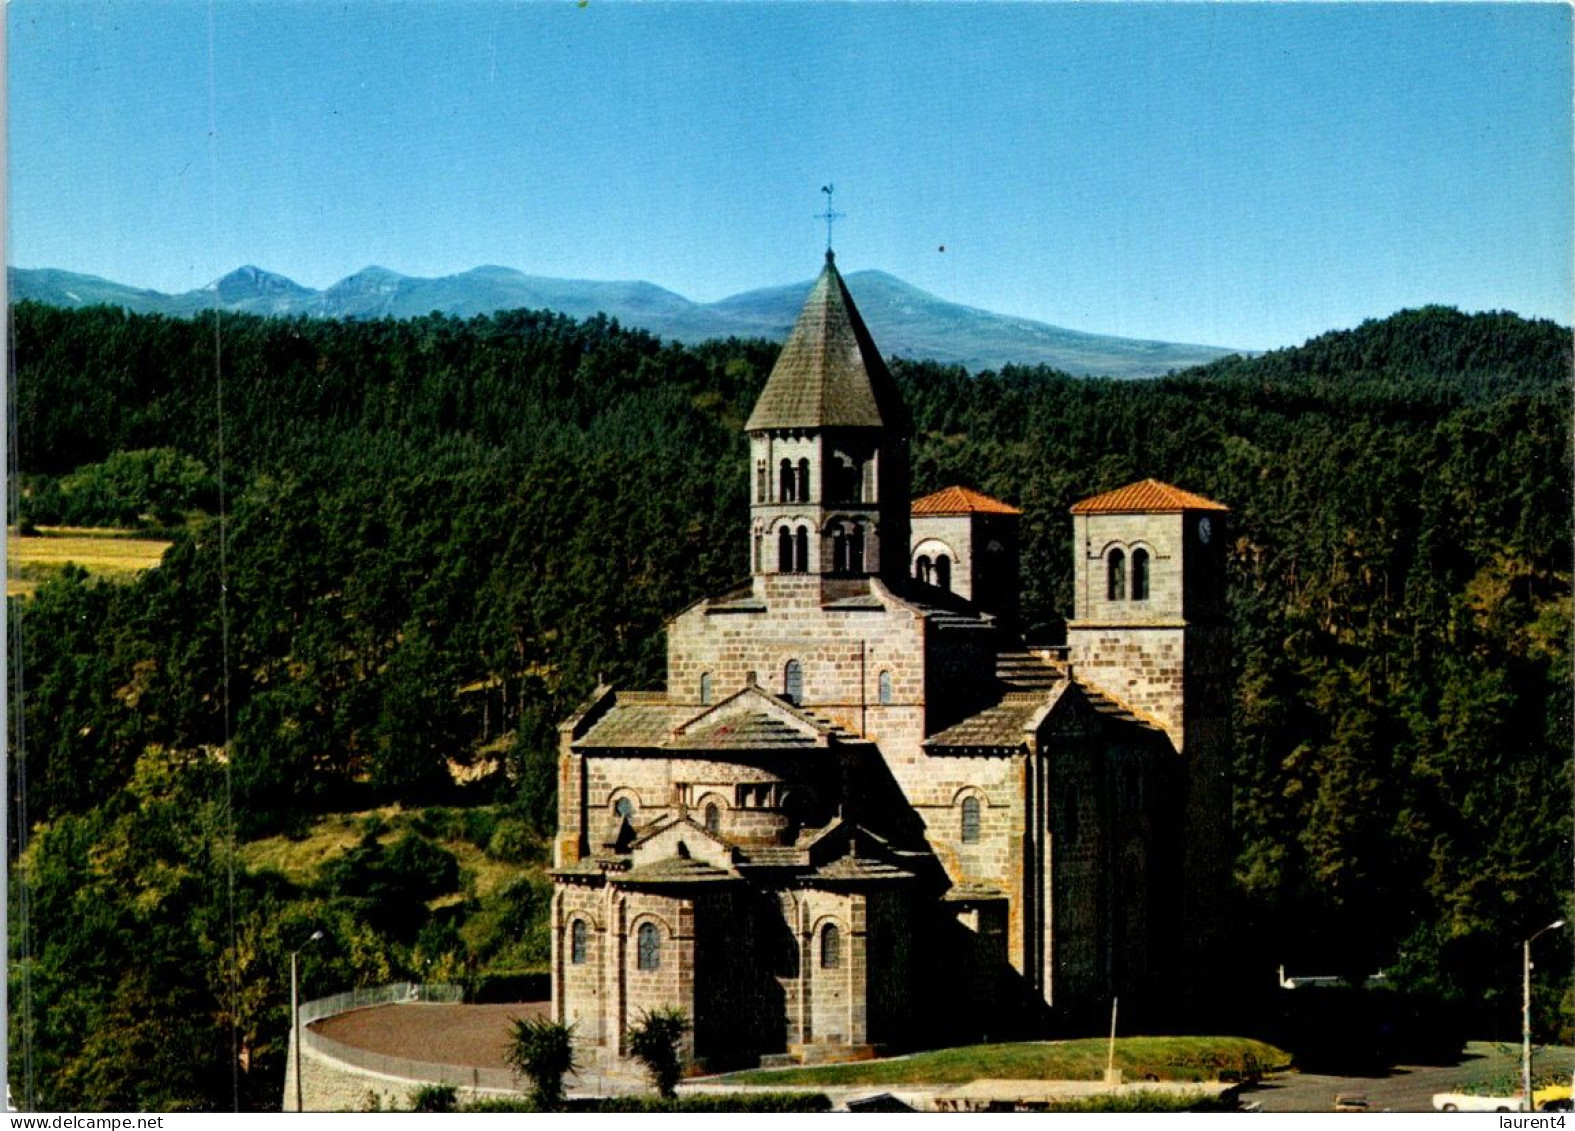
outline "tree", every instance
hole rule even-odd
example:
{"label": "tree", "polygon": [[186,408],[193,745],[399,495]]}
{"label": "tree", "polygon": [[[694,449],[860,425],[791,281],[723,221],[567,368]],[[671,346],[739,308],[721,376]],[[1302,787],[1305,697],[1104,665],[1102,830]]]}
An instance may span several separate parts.
{"label": "tree", "polygon": [[652,1011],[641,1011],[641,1017],[628,1032],[626,1038],[630,1053],[644,1065],[653,1085],[663,1098],[672,1099],[676,1094],[676,1086],[681,1074],[680,1043],[691,1026],[685,1014],[676,1007],[666,1007]]}
{"label": "tree", "polygon": [[561,1109],[564,1104],[564,1077],[576,1071],[578,1066],[572,1039],[573,1026],[543,1018],[515,1018],[505,1060],[519,1073],[527,1077],[532,1083],[530,1097],[539,1110],[548,1111]]}

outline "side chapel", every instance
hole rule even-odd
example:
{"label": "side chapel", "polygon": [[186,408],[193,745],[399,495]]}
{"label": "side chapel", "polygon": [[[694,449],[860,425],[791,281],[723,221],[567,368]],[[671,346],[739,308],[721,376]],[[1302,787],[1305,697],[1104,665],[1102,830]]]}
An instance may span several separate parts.
{"label": "side chapel", "polygon": [[1019,510],[963,486],[910,500],[909,421],[900,395],[829,253],[748,422],[751,488],[747,583],[682,610],[669,623],[665,690],[600,689],[561,727],[552,913],[552,1008],[594,1060],[624,1057],[626,1031],[644,1010],[677,1005],[693,1021],[684,1054],[706,1066],[860,1057],[888,1048],[1074,1029],[1106,1016],[1118,996],[1123,1017],[1158,1013],[1207,979],[1226,867],[1229,637],[1224,598],[1224,505],[1151,479],[1073,504],[1075,596],[1065,647],[1031,650],[1017,634]]}

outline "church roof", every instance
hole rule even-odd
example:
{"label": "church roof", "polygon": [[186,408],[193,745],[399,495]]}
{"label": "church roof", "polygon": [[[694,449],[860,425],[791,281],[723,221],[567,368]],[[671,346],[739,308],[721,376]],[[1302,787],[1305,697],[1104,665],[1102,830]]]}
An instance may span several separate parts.
{"label": "church roof", "polygon": [[693,709],[675,705],[626,702],[621,692],[617,701],[589,726],[573,743],[578,748],[647,748],[662,747],[671,738],[674,728],[693,713]]}
{"label": "church roof", "polygon": [[880,428],[901,425],[904,415],[900,395],[828,252],[826,265],[812,288],[747,423],[746,431],[840,427]]}
{"label": "church roof", "polygon": [[928,749],[974,750],[980,753],[1017,750],[1026,743],[1026,731],[1035,715],[1046,707],[1048,698],[1045,692],[1009,692],[1000,702],[968,717],[926,739],[923,745]]}
{"label": "church roof", "polygon": [[911,506],[911,513],[916,516],[941,515],[996,514],[1021,515],[1020,510],[992,497],[966,487],[953,485],[914,501]]}
{"label": "church roof", "polygon": [[845,741],[851,737],[842,727],[753,684],[712,706],[674,703],[663,693],[618,691],[605,693],[594,714],[587,713],[571,741],[576,749],[707,751],[808,751],[822,748],[835,739]]}
{"label": "church roof", "polygon": [[672,739],[668,746],[675,749],[719,750],[742,749],[756,750],[779,749],[814,749],[819,745],[815,737],[763,711],[753,711],[724,718],[688,730]]}
{"label": "church roof", "polygon": [[686,884],[698,882],[726,882],[740,879],[739,875],[735,872],[719,868],[702,860],[676,855],[647,864],[639,865],[609,877],[618,884]]}
{"label": "church roof", "polygon": [[1069,510],[1073,514],[1172,513],[1201,510],[1226,512],[1228,507],[1198,495],[1151,478],[1075,503]]}
{"label": "church roof", "polygon": [[845,855],[820,867],[805,878],[812,884],[817,881],[828,882],[858,882],[913,879],[912,873],[886,861],[863,856]]}

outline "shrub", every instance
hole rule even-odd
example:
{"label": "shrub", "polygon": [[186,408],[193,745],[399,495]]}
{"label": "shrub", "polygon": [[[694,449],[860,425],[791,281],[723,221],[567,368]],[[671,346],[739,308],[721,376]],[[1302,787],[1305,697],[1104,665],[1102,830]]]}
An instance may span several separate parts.
{"label": "shrub", "polygon": [[536,859],[540,851],[540,840],[522,819],[506,818],[498,821],[485,845],[486,852],[491,858],[510,863],[526,863]]}
{"label": "shrub", "polygon": [[576,1070],[577,1065],[572,1040],[572,1026],[542,1018],[515,1018],[505,1059],[517,1071],[531,1081],[530,1099],[538,1110],[550,1111],[561,1108],[564,1100],[564,1077]]}
{"label": "shrub", "polygon": [[446,1113],[458,1111],[456,1086],[441,1084],[429,1084],[419,1087],[411,1098],[411,1112],[433,1112]]}
{"label": "shrub", "polygon": [[669,1007],[647,1012],[642,1010],[640,1019],[628,1030],[627,1039],[630,1053],[644,1065],[651,1081],[660,1096],[671,1100],[676,1094],[676,1086],[681,1074],[680,1044],[691,1023],[680,1009]]}

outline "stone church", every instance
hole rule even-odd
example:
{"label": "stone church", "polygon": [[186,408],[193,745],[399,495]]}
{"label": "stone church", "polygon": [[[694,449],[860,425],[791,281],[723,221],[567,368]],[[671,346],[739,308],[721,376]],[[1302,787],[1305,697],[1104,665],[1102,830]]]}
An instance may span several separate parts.
{"label": "stone church", "polygon": [[1207,977],[1226,860],[1229,639],[1224,600],[1224,505],[1152,479],[1073,504],[1075,601],[1064,647],[1031,649],[1017,634],[1019,510],[961,485],[912,501],[909,471],[910,426],[901,397],[829,254],[746,426],[751,454],[746,583],[680,611],[668,624],[666,688],[641,692],[602,687],[561,727],[553,905],[553,1008],[592,1060],[623,1057],[626,1030],[645,1010],[677,1005],[693,1022],[685,1054],[708,1067],[859,1057],[886,1048],[1072,1030],[1106,1018],[1116,996],[1123,1016],[1156,1016]]}

